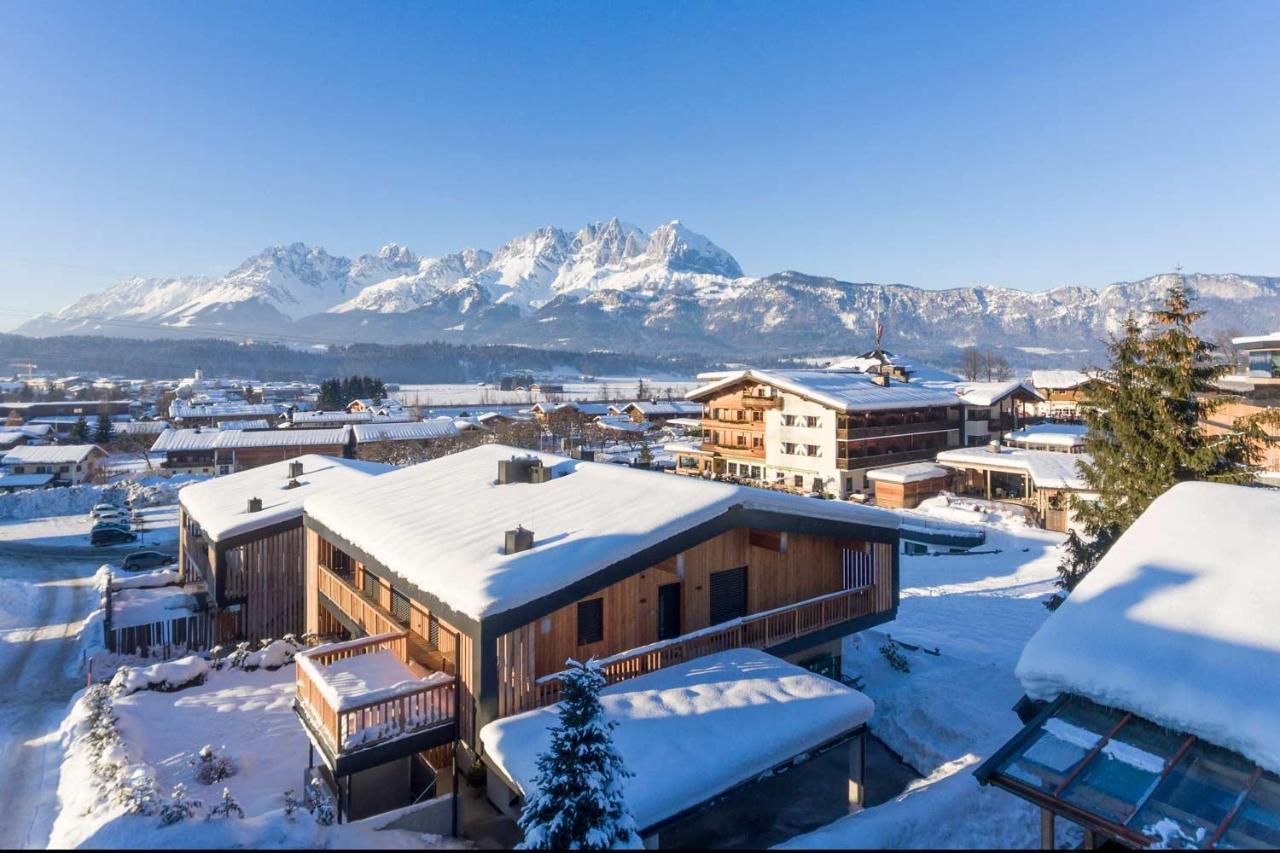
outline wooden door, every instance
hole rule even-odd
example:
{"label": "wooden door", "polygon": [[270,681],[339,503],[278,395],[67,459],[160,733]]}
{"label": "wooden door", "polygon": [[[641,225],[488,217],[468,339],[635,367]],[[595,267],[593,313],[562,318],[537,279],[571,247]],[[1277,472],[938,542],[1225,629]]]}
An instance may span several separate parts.
{"label": "wooden door", "polygon": [[681,582],[660,585],[658,589],[658,620],[657,635],[659,640],[670,639],[681,635]]}

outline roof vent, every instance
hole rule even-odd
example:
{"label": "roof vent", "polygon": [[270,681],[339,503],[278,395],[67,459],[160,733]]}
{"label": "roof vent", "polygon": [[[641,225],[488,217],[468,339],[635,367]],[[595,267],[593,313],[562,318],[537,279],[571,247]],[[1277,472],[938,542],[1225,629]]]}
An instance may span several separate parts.
{"label": "roof vent", "polygon": [[505,542],[504,553],[509,555],[532,549],[534,542],[534,533],[518,525],[515,529],[505,531]]}
{"label": "roof vent", "polygon": [[300,487],[302,485],[296,478],[288,480],[284,488],[287,489],[292,489]]}
{"label": "roof vent", "polygon": [[303,464],[300,460],[297,460],[289,462],[288,473],[288,478],[295,480],[303,474]]}
{"label": "roof vent", "polygon": [[535,457],[514,457],[509,460],[499,460],[498,484],[542,482],[550,478],[544,478],[539,474],[539,479],[534,479],[535,468],[545,470],[541,460]]}
{"label": "roof vent", "polygon": [[262,511],[263,504],[262,499],[258,497],[253,497],[248,500],[248,513],[254,513]]}

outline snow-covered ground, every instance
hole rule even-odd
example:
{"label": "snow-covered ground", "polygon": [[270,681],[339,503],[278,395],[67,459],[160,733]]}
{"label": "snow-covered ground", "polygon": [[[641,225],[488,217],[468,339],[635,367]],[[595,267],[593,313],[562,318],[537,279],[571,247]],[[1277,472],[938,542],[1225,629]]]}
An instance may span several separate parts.
{"label": "snow-covered ground", "polygon": [[[997,789],[980,787],[971,774],[979,763],[1021,727],[1012,707],[1023,692],[1013,673],[1022,648],[1049,613],[1041,604],[1053,591],[1062,536],[987,515],[998,523],[986,524],[987,542],[976,555],[903,556],[900,609],[896,621],[845,641],[845,672],[861,677],[877,709],[870,725],[875,734],[925,777],[897,798],[788,842],[787,847],[806,848],[942,847],[1029,848],[1039,847],[1038,813],[1023,801]],[[880,651],[888,636],[921,650],[896,647],[910,665],[909,674],[894,670]],[[955,512],[939,507],[908,515],[958,520]],[[1059,832],[1065,841],[1072,831],[1064,827]]]}
{"label": "snow-covered ground", "polygon": [[[90,548],[89,535],[94,523],[87,513],[30,518],[0,519],[0,543],[29,548]],[[144,508],[137,511],[142,517],[144,525],[138,541],[128,544],[127,550],[151,548],[176,548],[178,533],[178,513],[176,504]],[[104,549],[109,553],[120,548]]]}
{"label": "snow-covered ground", "polygon": [[[319,825],[305,809],[286,816],[284,792],[291,789],[300,800],[308,757],[308,739],[291,707],[295,689],[295,669],[291,663],[275,671],[227,669],[209,672],[205,683],[173,692],[141,691],[112,699],[121,748],[116,754],[134,773],[152,777],[163,801],[178,783],[186,786],[188,796],[204,803],[189,820],[165,828],[155,815],[129,815],[122,805],[99,801],[99,783],[93,771],[84,725],[88,703],[78,700],[60,733],[68,749],[57,791],[58,810],[49,845],[139,848],[201,847],[300,848],[431,848],[450,845],[444,839],[397,830],[377,831],[378,820],[327,826]],[[230,759],[235,774],[207,786],[199,781],[191,762],[207,744]],[[207,819],[209,810],[219,802],[225,786],[244,810],[244,818]]]}

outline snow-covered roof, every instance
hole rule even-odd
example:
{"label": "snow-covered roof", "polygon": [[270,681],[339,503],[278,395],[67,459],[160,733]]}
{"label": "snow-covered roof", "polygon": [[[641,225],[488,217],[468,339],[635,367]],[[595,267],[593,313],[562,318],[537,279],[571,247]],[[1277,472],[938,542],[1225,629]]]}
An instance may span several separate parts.
{"label": "snow-covered roof", "polygon": [[273,428],[273,425],[268,421],[264,419],[258,419],[254,420],[234,420],[221,422],[216,426],[220,430],[238,429],[245,430],[261,430]]}
{"label": "snow-covered roof", "polygon": [[1090,381],[1092,377],[1085,373],[1077,370],[1033,370],[1031,377],[1031,383],[1036,389],[1057,390],[1066,390],[1078,387]]}
{"label": "snow-covered roof", "polygon": [[[493,443],[417,464],[337,492],[317,495],[306,500],[306,514],[392,571],[475,620],[528,603],[588,577],[633,554],[738,507],[896,529],[899,517],[888,511],[846,503],[578,460]],[[546,483],[496,483],[499,461],[531,456],[541,460],[556,476]],[[511,555],[502,554],[503,533],[519,525],[534,532],[534,548]]]}
{"label": "snow-covered roof", "polygon": [[219,417],[272,417],[282,411],[280,404],[269,403],[252,404],[248,403],[215,403],[203,405],[194,405],[182,400],[175,400],[170,404],[169,413],[173,419]]}
{"label": "snow-covered roof", "polygon": [[1280,636],[1275,623],[1280,607],[1280,491],[1262,488],[1191,482],[1176,485],[1151,504],[1028,642],[1015,672],[1030,695],[1046,699],[1062,693],[1079,694],[1101,704],[1125,709],[1174,730],[1189,732],[1219,746],[1237,751],[1273,772],[1280,772]]}
{"label": "snow-covered roof", "polygon": [[1037,399],[1043,399],[1035,390],[1019,380],[1001,382],[997,381],[989,382],[964,382],[957,385],[957,391],[963,402],[969,405],[982,407],[994,405],[1013,393],[1022,392]]}
{"label": "snow-covered roof", "polygon": [[427,440],[458,435],[459,430],[453,418],[444,416],[422,421],[362,424],[357,424],[352,428],[357,444],[385,441]]}
{"label": "snow-covered roof", "polygon": [[592,403],[573,401],[565,401],[554,403],[536,403],[530,410],[538,414],[546,414],[574,412],[588,417],[607,414],[611,407],[606,403]]}
{"label": "snow-covered roof", "polygon": [[0,489],[34,488],[46,485],[53,479],[54,474],[0,474]]}
{"label": "snow-covered roof", "polygon": [[285,430],[265,430],[169,429],[161,434],[151,448],[152,452],[163,452],[224,449],[237,449],[255,447],[283,447],[328,446],[346,444],[349,440],[351,427],[345,426],[340,428]]}
{"label": "snow-covered roof", "polygon": [[[606,720],[618,723],[611,735],[626,768],[635,775],[622,781],[627,807],[642,831],[754,778],[867,722],[875,709],[871,700],[856,690],[760,651],[742,648],[713,654],[612,685],[600,693]],[[480,731],[485,756],[527,796],[535,790],[537,756],[549,746],[550,730],[558,721],[558,706],[554,705],[491,722]]]}
{"label": "snow-covered roof", "polygon": [[171,452],[176,451],[213,450],[220,435],[220,431],[208,428],[200,429],[176,429],[170,428],[161,433],[151,447],[151,452]]}
{"label": "snow-covered roof", "polygon": [[638,411],[647,418],[686,415],[701,415],[702,407],[700,403],[680,401],[638,401],[629,403],[623,407],[623,411]]}
{"label": "snow-covered roof", "polygon": [[119,434],[134,435],[156,435],[162,432],[170,426],[166,421],[159,420],[151,421],[134,421],[112,422],[113,430]]}
{"label": "snow-covered roof", "polygon": [[0,464],[7,465],[38,464],[79,464],[95,453],[102,454],[101,448],[93,444],[77,444],[75,445],[22,445],[9,449],[0,460]]}
{"label": "snow-covered roof", "polygon": [[1028,426],[1005,434],[1005,440],[1018,444],[1036,444],[1067,448],[1083,446],[1089,429],[1086,425],[1043,423]]}
{"label": "snow-covered roof", "polygon": [[[372,477],[393,470],[393,466],[377,463],[310,454],[292,460],[265,465],[189,485],[179,491],[179,503],[212,541],[218,541],[302,516],[304,499],[327,489],[345,490]],[[291,462],[302,462],[303,472],[297,479],[299,487],[286,488],[290,481],[289,470]],[[248,500],[254,497],[261,498],[264,506],[257,512],[248,512]]]}
{"label": "snow-covered roof", "polygon": [[602,429],[631,433],[642,433],[652,428],[652,424],[647,420],[640,422],[633,421],[629,416],[621,415],[596,416],[594,423]]}
{"label": "snow-covered roof", "polygon": [[318,411],[296,412],[291,416],[291,422],[296,425],[321,424],[339,425],[369,423],[374,419],[373,413],[368,411],[350,412],[343,410],[341,411]]}
{"label": "snow-covered roof", "polygon": [[935,458],[938,463],[954,467],[987,467],[1009,469],[1028,472],[1036,488],[1082,490],[1088,487],[1079,475],[1078,465],[1079,461],[1090,461],[1091,457],[1087,454],[1074,454],[1052,451],[999,447],[997,452],[988,446],[957,448],[939,452]]}
{"label": "snow-covered roof", "polygon": [[30,437],[27,434],[18,430],[5,430],[0,432],[0,447],[9,447],[21,441],[24,441]]}
{"label": "snow-covered roof", "polygon": [[949,469],[939,465],[927,462],[915,462],[869,470],[866,474],[867,479],[874,481],[879,481],[902,484],[918,482],[951,476]]}
{"label": "snow-covered roof", "polygon": [[1274,333],[1255,336],[1245,336],[1232,338],[1232,343],[1238,346],[1248,347],[1257,345],[1264,346],[1276,346],[1280,347],[1280,330]]}
{"label": "snow-covered roof", "polygon": [[696,400],[707,397],[742,380],[748,380],[768,385],[842,411],[870,411],[931,406],[952,406],[961,403],[952,384],[891,380],[886,387],[876,383],[870,374],[824,370],[794,370],[772,371],[748,369],[733,372],[689,392],[685,397]]}
{"label": "snow-covered roof", "polygon": [[836,359],[829,363],[825,369],[834,371],[877,372],[890,365],[904,369],[913,381],[959,382],[958,376],[923,363],[883,350],[871,350],[855,356]]}

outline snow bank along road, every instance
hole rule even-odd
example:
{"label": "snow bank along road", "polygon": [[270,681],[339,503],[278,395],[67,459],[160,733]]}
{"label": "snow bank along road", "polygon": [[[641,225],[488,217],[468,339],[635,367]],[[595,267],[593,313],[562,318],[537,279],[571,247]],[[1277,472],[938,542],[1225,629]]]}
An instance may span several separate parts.
{"label": "snow bank along road", "polygon": [[[79,633],[82,621],[98,604],[91,577],[100,561],[82,555],[23,549],[20,543],[0,542],[0,578],[33,584],[27,606],[8,630],[0,631],[0,769],[0,796],[4,817],[0,822],[0,848],[45,847],[55,814],[57,778],[62,759],[59,731],[70,698],[81,685]],[[5,551],[6,545],[30,553],[28,557]]]}

